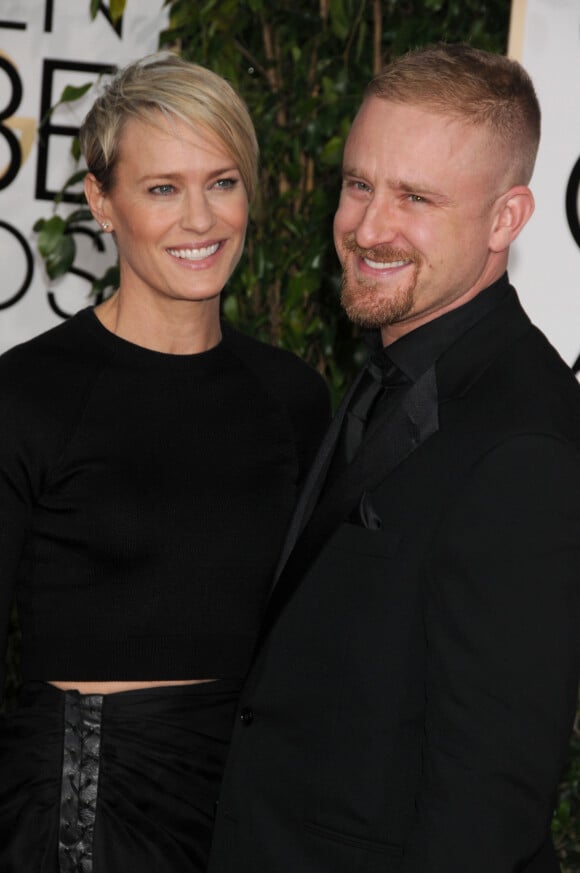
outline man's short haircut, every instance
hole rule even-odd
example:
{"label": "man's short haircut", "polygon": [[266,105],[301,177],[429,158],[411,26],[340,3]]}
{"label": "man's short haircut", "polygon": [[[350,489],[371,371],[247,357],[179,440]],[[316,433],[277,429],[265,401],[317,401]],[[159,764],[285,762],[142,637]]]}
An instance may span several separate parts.
{"label": "man's short haircut", "polygon": [[493,139],[505,145],[509,168],[508,174],[509,184],[528,184],[532,175],[540,139],[541,117],[540,108],[533,84],[528,74],[518,62],[501,55],[477,49],[465,44],[438,43],[415,49],[396,59],[377,74],[367,87],[365,97],[374,96],[396,103],[406,103],[422,105],[434,112],[454,116],[465,123],[487,127]]}

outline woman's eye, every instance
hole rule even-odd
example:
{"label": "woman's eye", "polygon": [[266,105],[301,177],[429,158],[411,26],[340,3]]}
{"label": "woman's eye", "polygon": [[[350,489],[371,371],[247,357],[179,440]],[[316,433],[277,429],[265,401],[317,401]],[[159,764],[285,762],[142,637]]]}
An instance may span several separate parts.
{"label": "woman's eye", "polygon": [[228,177],[217,180],[214,184],[216,188],[221,189],[229,189],[234,187],[238,184],[239,180],[234,177]]}
{"label": "woman's eye", "polygon": [[165,195],[173,193],[174,189],[173,185],[167,183],[155,186],[150,189],[151,193],[156,194]]}

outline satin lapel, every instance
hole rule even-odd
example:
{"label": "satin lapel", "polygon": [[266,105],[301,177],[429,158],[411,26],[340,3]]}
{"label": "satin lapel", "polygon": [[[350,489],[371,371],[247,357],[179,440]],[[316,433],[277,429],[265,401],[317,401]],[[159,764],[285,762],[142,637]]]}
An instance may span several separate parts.
{"label": "satin lapel", "polygon": [[[320,493],[328,463],[320,469],[315,488],[306,497],[311,512],[310,516],[303,514],[291,541],[288,537],[275,579],[285,586],[286,580],[280,578],[289,564],[293,579],[298,578],[305,564],[312,561],[327,538],[339,524],[347,518],[364,491],[371,491],[400,463],[438,429],[437,382],[433,366],[411,386],[402,392],[398,402],[389,407],[374,420],[355,460],[337,479],[314,508],[312,498]],[[340,426],[334,430],[334,444]],[[275,600],[280,600],[279,592]]]}
{"label": "satin lapel", "polygon": [[345,519],[356,505],[363,491],[372,491],[396,467],[428,438],[438,430],[438,407],[435,368],[431,367],[412,385],[402,392],[397,402],[389,406],[373,420],[361,449],[351,465],[337,478],[317,507],[311,519],[308,535],[309,546],[314,548],[317,541],[325,539],[335,526]]}
{"label": "satin lapel", "polygon": [[308,520],[314,508],[324,482],[334,449],[350,399],[362,376],[362,370],[341,402],[335,415],[322,442],[308,474],[289,526],[274,578],[275,584],[300,534]]}

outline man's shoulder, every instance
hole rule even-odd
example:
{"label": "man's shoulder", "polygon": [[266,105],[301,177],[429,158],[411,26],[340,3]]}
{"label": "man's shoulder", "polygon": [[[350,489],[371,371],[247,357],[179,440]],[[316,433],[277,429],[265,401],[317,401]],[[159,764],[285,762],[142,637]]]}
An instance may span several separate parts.
{"label": "man's shoulder", "polygon": [[492,445],[509,437],[524,436],[532,434],[541,435],[575,445],[580,445],[580,386],[571,369],[541,331],[529,322],[528,327],[488,357],[479,362],[479,368],[471,371],[470,380],[461,381],[461,374],[456,374],[454,388],[461,387],[447,395],[449,410],[444,403],[441,413],[443,421],[454,421],[461,431],[471,435],[474,445]]}

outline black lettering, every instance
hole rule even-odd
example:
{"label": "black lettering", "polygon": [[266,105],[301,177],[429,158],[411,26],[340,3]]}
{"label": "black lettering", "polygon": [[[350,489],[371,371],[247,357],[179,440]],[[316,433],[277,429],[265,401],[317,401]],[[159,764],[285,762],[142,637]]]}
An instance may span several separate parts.
{"label": "black lettering", "polygon": [[44,32],[48,33],[52,33],[53,22],[54,4],[54,0],[46,0],[45,9]]}
{"label": "black lettering", "polygon": [[16,239],[23,249],[26,261],[26,268],[24,278],[19,288],[6,301],[0,301],[0,310],[6,309],[18,303],[26,293],[31,284],[33,278],[34,266],[33,256],[28,243],[24,236],[14,227],[5,222],[0,220],[0,227],[12,235]]}
{"label": "black lettering", "polygon": [[[99,252],[105,252],[105,247],[101,235],[97,232],[89,228],[77,227],[69,231],[73,235],[81,234],[90,237]],[[71,313],[67,312],[59,305],[54,291],[49,290],[47,295],[49,306],[56,315],[63,319],[67,319],[76,313]],[[68,272],[85,280],[91,285],[95,280],[95,276],[87,271],[73,266]],[[103,301],[103,294],[97,294],[94,299],[95,305]]]}
{"label": "black lettering", "polygon": [[0,29],[27,30],[27,24],[24,22],[20,22],[5,20],[0,20]]}
{"label": "black lettering", "polygon": [[0,178],[0,190],[7,188],[12,182],[18,173],[20,169],[22,161],[22,155],[19,141],[13,132],[7,127],[0,125],[0,134],[6,141],[10,151],[10,161],[4,173]]}
{"label": "black lettering", "polygon": [[[60,94],[53,94],[54,75],[56,70],[80,72],[92,74],[96,77],[100,74],[112,73],[115,69],[113,65],[93,63],[73,62],[45,59],[43,66],[41,105],[40,117],[45,120],[41,127],[39,140],[35,197],[40,200],[54,200],[59,192],[55,190],[50,190],[47,185],[50,141],[51,136],[66,136],[72,140],[78,133],[78,127],[53,124],[49,114],[51,107],[59,100]],[[79,201],[80,195],[72,193],[65,193],[61,199],[65,202],[75,203]]]}
{"label": "black lettering", "polygon": [[569,227],[576,244],[580,247],[580,217],[578,211],[578,199],[580,187],[580,157],[579,157],[571,173],[566,192],[566,198],[565,202],[567,219]]}
{"label": "black lettering", "polygon": [[[46,0],[44,27],[44,32],[51,33],[53,29],[54,11],[55,0]],[[123,20],[122,16],[114,25],[108,8],[104,6],[101,1],[99,4],[99,12],[103,14],[119,38],[122,38],[122,28]]]}
{"label": "black lettering", "polygon": [[99,4],[99,12],[103,14],[106,18],[116,34],[122,40],[122,36],[123,17],[122,15],[114,25],[108,8],[104,6],[104,5],[101,1]]}
{"label": "black lettering", "polygon": [[0,190],[9,186],[19,172],[22,162],[22,154],[19,140],[12,130],[1,122],[11,117],[18,108],[22,100],[23,91],[22,82],[16,69],[6,57],[0,55],[0,68],[8,77],[11,87],[11,95],[6,106],[0,110],[0,134],[5,140],[10,152],[10,161],[0,177]]}

